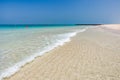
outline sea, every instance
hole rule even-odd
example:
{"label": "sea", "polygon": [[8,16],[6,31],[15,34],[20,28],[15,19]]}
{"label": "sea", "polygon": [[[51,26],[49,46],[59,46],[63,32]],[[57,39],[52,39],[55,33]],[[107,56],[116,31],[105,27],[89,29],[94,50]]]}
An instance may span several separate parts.
{"label": "sea", "polygon": [[58,46],[63,45],[65,44],[63,43],[70,41],[70,38],[74,36],[78,33],[86,31],[89,27],[94,27],[92,26],[88,26],[84,25],[78,26],[71,25],[67,26],[47,26],[31,25],[33,26],[25,25],[11,25],[13,26],[5,25],[0,25],[0,80],[1,80],[5,77],[8,77],[14,74],[15,73],[23,66],[27,63],[30,62],[36,58],[36,57],[41,56],[47,52],[53,49]]}

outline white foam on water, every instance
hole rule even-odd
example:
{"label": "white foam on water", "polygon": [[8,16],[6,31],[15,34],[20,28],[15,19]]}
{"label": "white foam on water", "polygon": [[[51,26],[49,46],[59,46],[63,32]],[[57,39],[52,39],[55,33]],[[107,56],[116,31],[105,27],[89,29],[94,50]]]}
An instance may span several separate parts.
{"label": "white foam on water", "polygon": [[16,72],[20,70],[21,67],[28,63],[32,61],[37,57],[42,55],[47,52],[55,48],[55,47],[64,45],[65,43],[70,41],[70,38],[76,35],[77,33],[86,31],[87,27],[86,29],[82,29],[75,32],[68,33],[59,35],[58,37],[62,36],[61,37],[63,38],[58,40],[58,39],[53,43],[55,44],[50,45],[45,48],[43,49],[45,50],[40,51],[42,52],[37,53],[34,55],[32,55],[26,59],[18,63],[17,63],[13,66],[3,71],[3,72],[0,76],[0,80],[4,80],[3,79],[11,76],[16,73]]}

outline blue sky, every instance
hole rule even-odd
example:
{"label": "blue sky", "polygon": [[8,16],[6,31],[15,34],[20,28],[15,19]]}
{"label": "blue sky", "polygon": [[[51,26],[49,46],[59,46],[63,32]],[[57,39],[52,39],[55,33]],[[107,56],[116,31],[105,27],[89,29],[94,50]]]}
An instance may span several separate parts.
{"label": "blue sky", "polygon": [[75,23],[84,24],[99,24],[116,23],[120,23],[120,0],[0,0],[0,24],[77,24]]}

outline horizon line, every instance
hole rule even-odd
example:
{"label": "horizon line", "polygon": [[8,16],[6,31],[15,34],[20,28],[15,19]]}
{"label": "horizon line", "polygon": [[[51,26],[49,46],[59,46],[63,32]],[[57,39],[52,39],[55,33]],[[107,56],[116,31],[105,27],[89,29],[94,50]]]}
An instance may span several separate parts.
{"label": "horizon line", "polygon": [[70,26],[75,25],[102,25],[102,24],[0,24],[1,27],[2,25],[4,26],[7,25],[6,26],[10,25],[9,26],[22,25],[20,26],[25,25],[29,25],[30,26],[34,25],[38,26],[36,25],[45,26],[57,26],[55,25],[60,26],[68,26],[72,25]]}

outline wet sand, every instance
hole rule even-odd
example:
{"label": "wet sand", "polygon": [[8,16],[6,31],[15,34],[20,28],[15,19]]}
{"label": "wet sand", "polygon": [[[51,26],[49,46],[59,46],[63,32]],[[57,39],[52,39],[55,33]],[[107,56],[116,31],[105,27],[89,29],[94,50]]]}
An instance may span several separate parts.
{"label": "wet sand", "polygon": [[77,34],[76,36],[72,38],[70,42],[68,42],[62,46],[60,46],[49,52],[40,57],[38,57],[33,61],[27,64],[20,69],[17,73],[10,77],[5,79],[6,80],[120,80],[120,34],[114,33],[110,31],[100,27],[97,28],[91,29],[90,29],[82,33]]}

